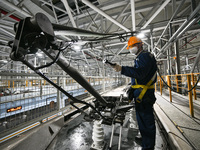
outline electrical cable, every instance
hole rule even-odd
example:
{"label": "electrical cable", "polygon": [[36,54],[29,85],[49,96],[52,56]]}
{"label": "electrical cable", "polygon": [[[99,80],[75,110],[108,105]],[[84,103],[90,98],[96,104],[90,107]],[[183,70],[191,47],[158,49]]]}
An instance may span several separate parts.
{"label": "electrical cable", "polygon": [[63,48],[61,48],[61,46],[57,49],[59,50],[58,54],[57,54],[55,59],[51,62],[45,65],[39,66],[40,67],[35,67],[35,70],[42,69],[48,67],[49,67],[58,61],[60,54],[63,50],[70,46],[72,44],[69,44]]}
{"label": "electrical cable", "polygon": [[190,128],[182,126],[180,126],[178,127],[184,128],[189,130],[198,131],[200,132],[200,130],[198,129]]}
{"label": "electrical cable", "polygon": [[35,70],[42,69],[48,67],[49,67],[58,61],[59,56],[61,51],[59,51],[55,59],[51,62],[45,65],[39,66],[40,67],[35,67]]}
{"label": "electrical cable", "polygon": [[173,134],[174,135],[186,143],[190,146],[192,146],[188,143],[189,142],[185,140],[176,134],[170,131],[171,132],[167,132]]}

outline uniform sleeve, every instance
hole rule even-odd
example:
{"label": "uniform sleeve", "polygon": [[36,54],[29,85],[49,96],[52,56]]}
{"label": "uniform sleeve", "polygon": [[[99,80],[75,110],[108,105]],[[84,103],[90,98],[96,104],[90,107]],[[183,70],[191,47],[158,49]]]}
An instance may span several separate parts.
{"label": "uniform sleeve", "polygon": [[124,66],[122,66],[122,69],[121,74],[125,75],[126,76],[138,79],[143,79],[148,75],[152,68],[153,64],[152,65],[152,60],[146,55],[144,55],[138,58],[140,59],[136,61],[134,67]]}

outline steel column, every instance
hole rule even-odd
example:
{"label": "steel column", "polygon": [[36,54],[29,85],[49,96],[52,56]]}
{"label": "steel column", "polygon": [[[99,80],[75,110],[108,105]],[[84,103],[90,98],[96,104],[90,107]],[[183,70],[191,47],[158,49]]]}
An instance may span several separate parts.
{"label": "steel column", "polygon": [[136,29],[135,16],[135,0],[130,0],[131,2],[131,8],[132,22],[132,31],[135,31]]}

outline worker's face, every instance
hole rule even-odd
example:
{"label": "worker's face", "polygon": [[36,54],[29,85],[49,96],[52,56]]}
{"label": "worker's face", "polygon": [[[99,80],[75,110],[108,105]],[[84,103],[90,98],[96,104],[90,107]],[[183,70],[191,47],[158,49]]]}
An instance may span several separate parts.
{"label": "worker's face", "polygon": [[138,51],[139,51],[138,46],[138,44],[134,44],[130,46],[129,49],[130,53],[133,55],[137,55]]}

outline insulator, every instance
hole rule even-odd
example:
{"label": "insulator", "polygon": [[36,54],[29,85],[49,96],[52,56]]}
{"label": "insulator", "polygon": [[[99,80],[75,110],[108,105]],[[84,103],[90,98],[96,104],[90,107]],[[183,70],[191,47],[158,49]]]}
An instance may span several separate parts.
{"label": "insulator", "polygon": [[93,130],[92,138],[93,140],[92,148],[94,149],[101,150],[103,148],[104,144],[104,131],[102,127],[101,121],[94,121]]}

